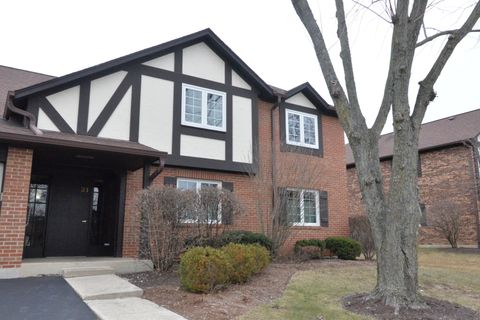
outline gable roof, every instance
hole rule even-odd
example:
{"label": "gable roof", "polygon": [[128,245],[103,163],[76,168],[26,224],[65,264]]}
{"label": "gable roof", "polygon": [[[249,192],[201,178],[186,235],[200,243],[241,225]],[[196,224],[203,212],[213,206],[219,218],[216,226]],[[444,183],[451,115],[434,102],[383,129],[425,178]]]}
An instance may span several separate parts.
{"label": "gable roof", "polygon": [[127,65],[146,61],[158,56],[172,52],[177,46],[189,46],[201,42],[205,42],[221,57],[229,61],[233,68],[248,82],[258,89],[261,97],[267,100],[273,100],[274,96],[271,88],[244,62],[210,29],[205,29],[198,32],[173,40],[112,60],[75,72],[35,85],[15,91],[15,102],[20,104],[26,97],[60,86],[67,86],[75,83],[83,77],[102,76],[114,70],[118,70]]}
{"label": "gable roof", "polygon": [[[459,114],[422,124],[419,139],[419,152],[445,147],[461,143],[476,137],[480,132],[480,109],[475,110]],[[380,137],[379,142],[379,151],[380,159],[387,159],[393,156],[394,133],[388,133]],[[350,147],[347,143],[346,147],[346,160],[347,166],[353,166],[354,162],[353,155]]]}
{"label": "gable roof", "polygon": [[309,82],[306,82],[286,92],[285,93],[285,99],[292,97],[299,93],[303,94],[321,111],[326,114],[332,116],[337,116],[335,108],[327,103],[318,93],[311,85]]}
{"label": "gable roof", "polygon": [[43,74],[15,68],[0,65],[0,116],[4,114],[5,101],[7,97],[8,91],[16,90],[55,78],[52,76]]}

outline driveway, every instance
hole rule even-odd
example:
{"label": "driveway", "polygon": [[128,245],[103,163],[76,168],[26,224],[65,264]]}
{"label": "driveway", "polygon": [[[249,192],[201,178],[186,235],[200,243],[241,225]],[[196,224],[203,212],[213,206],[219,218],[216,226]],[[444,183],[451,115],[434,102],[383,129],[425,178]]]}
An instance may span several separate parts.
{"label": "driveway", "polygon": [[67,283],[62,277],[52,276],[36,277],[0,280],[0,319],[5,320],[93,320],[97,318],[89,308]]}

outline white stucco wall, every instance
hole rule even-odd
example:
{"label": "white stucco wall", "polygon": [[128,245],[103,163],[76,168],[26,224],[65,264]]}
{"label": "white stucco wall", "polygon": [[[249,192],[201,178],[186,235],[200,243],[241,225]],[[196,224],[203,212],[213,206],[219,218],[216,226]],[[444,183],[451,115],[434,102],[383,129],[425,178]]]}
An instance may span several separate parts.
{"label": "white stucco wall", "polygon": [[236,162],[252,163],[252,148],[253,144],[252,137],[252,99],[236,96],[232,96],[232,114],[233,118],[232,139],[232,160]]}
{"label": "white stucco wall", "polygon": [[193,136],[185,135],[181,135],[180,142],[180,155],[185,156],[220,160],[225,160],[225,141]]}
{"label": "white stucco wall", "polygon": [[174,71],[174,53],[171,53],[166,55],[147,61],[142,64],[146,65],[157,68],[172,71]]}
{"label": "white stucco wall", "polygon": [[297,93],[297,94],[287,99],[286,98],[286,102],[313,109],[316,109],[315,105],[302,93]]}
{"label": "white stucco wall", "polygon": [[161,151],[172,153],[173,111],[173,94],[174,82],[146,76],[142,76],[141,85],[140,112],[139,142],[146,145]]}
{"label": "white stucco wall", "polygon": [[38,128],[51,131],[60,131],[47,115],[45,113],[42,109],[39,109],[37,123]]}
{"label": "white stucco wall", "polygon": [[80,89],[78,85],[74,87],[70,88],[46,97],[47,99],[72,129],[75,133],[77,129],[78,114],[79,106],[79,95]]}
{"label": "white stucco wall", "polygon": [[129,140],[130,136],[130,120],[131,104],[132,88],[130,87],[125,94],[113,113],[108,120],[105,125],[100,132],[98,136],[100,137],[118,139],[125,140]]}
{"label": "white stucco wall", "polygon": [[232,69],[232,85],[236,87],[243,88],[249,90],[251,90],[251,86],[245,81],[244,82],[243,78],[234,71]]}
{"label": "white stucco wall", "polygon": [[183,55],[182,72],[185,74],[218,82],[225,83],[225,62],[217,55],[204,43],[199,43],[183,49]]}

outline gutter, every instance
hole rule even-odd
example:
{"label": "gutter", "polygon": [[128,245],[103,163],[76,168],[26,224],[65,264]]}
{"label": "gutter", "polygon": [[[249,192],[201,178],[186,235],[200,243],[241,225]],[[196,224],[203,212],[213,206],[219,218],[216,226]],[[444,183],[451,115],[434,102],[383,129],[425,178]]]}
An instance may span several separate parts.
{"label": "gutter", "polygon": [[6,104],[7,109],[14,113],[18,114],[22,116],[23,116],[25,127],[29,128],[35,135],[41,135],[44,133],[35,125],[36,123],[36,117],[31,113],[25,110],[16,107],[13,101],[14,97],[13,91],[9,91],[8,94]]}

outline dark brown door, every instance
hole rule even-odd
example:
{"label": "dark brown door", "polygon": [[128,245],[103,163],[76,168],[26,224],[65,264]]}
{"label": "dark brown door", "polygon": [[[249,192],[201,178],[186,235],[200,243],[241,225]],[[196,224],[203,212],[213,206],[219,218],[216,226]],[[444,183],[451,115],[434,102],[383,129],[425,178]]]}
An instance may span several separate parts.
{"label": "dark brown door", "polygon": [[45,256],[86,256],[88,253],[88,235],[91,201],[92,197],[91,182],[86,178],[76,175],[65,174],[53,176],[50,187],[50,199],[47,223],[47,231],[45,247]]}

